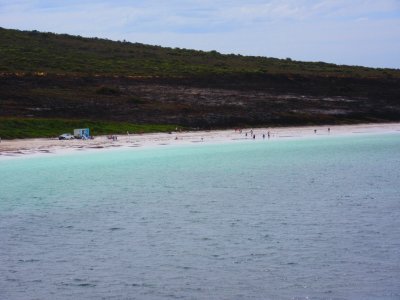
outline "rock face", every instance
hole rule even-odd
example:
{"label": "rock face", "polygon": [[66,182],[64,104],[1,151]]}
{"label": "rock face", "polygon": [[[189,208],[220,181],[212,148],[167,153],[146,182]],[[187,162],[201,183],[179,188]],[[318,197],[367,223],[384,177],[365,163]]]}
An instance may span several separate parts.
{"label": "rock face", "polygon": [[63,75],[23,75],[3,74],[0,81],[0,116],[105,120],[121,121],[137,123],[177,124],[190,127],[209,128],[217,128],[234,126],[323,124],[365,122],[400,121],[400,79],[353,78],[268,75],[209,76],[180,78],[98,77],[78,77]]}

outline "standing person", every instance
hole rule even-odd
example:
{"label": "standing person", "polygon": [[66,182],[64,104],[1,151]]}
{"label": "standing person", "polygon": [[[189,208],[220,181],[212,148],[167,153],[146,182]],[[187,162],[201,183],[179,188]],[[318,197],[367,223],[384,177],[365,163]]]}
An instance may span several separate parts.
{"label": "standing person", "polygon": [[330,128],[328,128],[328,133],[330,133]]}
{"label": "standing person", "polygon": [[263,134],[263,139],[265,139],[265,134]]}
{"label": "standing person", "polygon": [[317,130],[315,128],[314,131],[315,135],[317,132]]}
{"label": "standing person", "polygon": [[270,132],[268,130],[267,136],[268,134],[268,139],[270,139]]}

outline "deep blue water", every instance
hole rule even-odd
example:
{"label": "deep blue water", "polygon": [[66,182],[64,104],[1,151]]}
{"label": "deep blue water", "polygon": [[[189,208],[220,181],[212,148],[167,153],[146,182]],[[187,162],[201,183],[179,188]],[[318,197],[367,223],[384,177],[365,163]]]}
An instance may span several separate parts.
{"label": "deep blue water", "polygon": [[400,298],[400,134],[391,134],[294,140],[242,142],[217,145],[202,145],[91,152],[52,156],[0,160],[0,299],[396,299]]}

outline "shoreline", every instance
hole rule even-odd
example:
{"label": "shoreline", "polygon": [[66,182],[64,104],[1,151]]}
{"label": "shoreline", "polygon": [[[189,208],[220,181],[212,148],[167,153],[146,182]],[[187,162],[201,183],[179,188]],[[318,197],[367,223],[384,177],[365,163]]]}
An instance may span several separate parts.
{"label": "shoreline", "polygon": [[[400,123],[380,123],[378,124],[336,125],[307,126],[295,127],[278,127],[260,128],[236,130],[189,131],[166,133],[132,134],[118,135],[118,139],[114,141],[106,136],[97,136],[92,140],[60,140],[53,138],[21,139],[11,140],[1,140],[0,145],[0,159],[42,155],[69,153],[77,151],[90,150],[99,150],[121,148],[142,148],[193,144],[198,143],[218,143],[235,142],[255,140],[264,140],[268,142],[285,139],[314,138],[332,136],[341,136],[357,134],[367,134],[400,133]],[[251,134],[251,129],[255,136],[254,140]],[[270,138],[268,138],[268,132],[270,132]],[[264,133],[265,139],[262,138]]]}

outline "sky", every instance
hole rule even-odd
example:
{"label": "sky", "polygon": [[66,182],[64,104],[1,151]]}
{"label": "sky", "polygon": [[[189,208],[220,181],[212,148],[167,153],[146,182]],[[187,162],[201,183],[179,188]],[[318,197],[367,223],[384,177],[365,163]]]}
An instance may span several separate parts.
{"label": "sky", "polygon": [[12,29],[31,30],[79,35],[86,37],[97,37],[171,47],[176,47],[209,51],[214,50],[224,53],[273,57],[305,61],[321,61],[339,64],[359,65],[371,67],[400,68],[400,0],[245,0],[112,0],[60,0],[56,1],[42,0],[0,0],[0,27]]}

